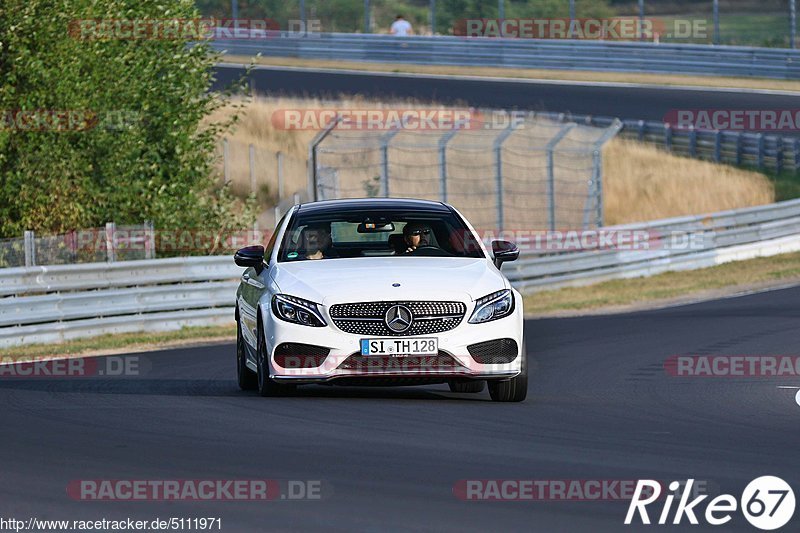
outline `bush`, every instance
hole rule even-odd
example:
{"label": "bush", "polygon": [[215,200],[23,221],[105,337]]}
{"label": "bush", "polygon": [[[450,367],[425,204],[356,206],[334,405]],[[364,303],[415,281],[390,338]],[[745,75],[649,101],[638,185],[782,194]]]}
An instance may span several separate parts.
{"label": "bush", "polygon": [[[224,188],[214,187],[214,149],[219,133],[230,125],[217,123],[201,128],[201,120],[224,100],[208,92],[212,79],[211,68],[219,59],[205,43],[190,47],[185,39],[87,39],[75,34],[75,21],[90,19],[194,19],[199,16],[190,0],[4,0],[0,3],[0,112],[4,113],[7,128],[0,128],[0,236],[19,236],[25,228],[47,233],[99,226],[110,220],[123,224],[152,220],[158,229],[209,227],[245,227],[252,219],[250,207],[234,200]],[[66,112],[85,117],[87,129],[63,131],[33,131],[9,124],[9,117],[19,118],[18,111],[31,112],[42,118]]]}

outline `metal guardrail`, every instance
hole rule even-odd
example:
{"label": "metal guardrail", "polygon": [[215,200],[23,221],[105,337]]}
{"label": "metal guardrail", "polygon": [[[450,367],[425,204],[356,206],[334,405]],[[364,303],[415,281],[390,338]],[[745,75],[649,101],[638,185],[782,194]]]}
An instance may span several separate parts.
{"label": "metal guardrail", "polygon": [[[121,262],[10,268],[0,270],[0,347],[37,343],[52,343],[79,337],[135,331],[160,331],[189,326],[232,322],[236,288],[241,270],[226,256],[175,258]],[[800,199],[787,202],[698,216],[690,216],[603,228],[606,232],[639,230],[649,232],[651,248],[631,250],[616,249],[557,253],[524,253],[517,262],[506,265],[503,270],[517,288],[527,292],[566,286],[583,285],[611,279],[654,275],[662,272],[706,267],[725,262],[800,250]],[[704,245],[699,248],[671,248],[663,243],[677,234],[694,238]]]}
{"label": "metal guardrail", "polygon": [[637,42],[485,38],[441,36],[424,36],[398,37],[377,34],[311,33],[298,37],[285,32],[275,32],[266,37],[237,40],[214,39],[211,44],[215,49],[238,55],[255,55],[346,61],[439,65],[486,66],[516,68],[668,73],[787,79],[800,79],[800,51],[790,49]]}
{"label": "metal guardrail", "polygon": [[[729,261],[796,251],[800,251],[800,199],[770,205],[726,211],[705,215],[680,217],[644,223],[605,227],[604,232],[640,230],[650,237],[647,245],[636,249],[613,249],[555,253],[548,255],[543,251],[523,254],[518,262],[510,264],[504,271],[513,284],[521,291],[532,291],[569,286],[580,286],[618,278],[649,276],[669,271],[701,268]],[[670,241],[697,242],[700,246],[670,246]]]}
{"label": "metal guardrail", "polygon": [[[755,167],[759,169],[769,168],[778,172],[789,170],[796,172],[800,169],[800,137],[787,137],[776,135],[745,131],[709,130],[676,127],[666,122],[635,120],[622,120],[619,137],[655,145],[675,154],[722,163]],[[567,113],[538,113],[542,115],[563,122],[574,122],[601,127],[608,127],[620,120],[612,117],[584,115],[574,115]]]}

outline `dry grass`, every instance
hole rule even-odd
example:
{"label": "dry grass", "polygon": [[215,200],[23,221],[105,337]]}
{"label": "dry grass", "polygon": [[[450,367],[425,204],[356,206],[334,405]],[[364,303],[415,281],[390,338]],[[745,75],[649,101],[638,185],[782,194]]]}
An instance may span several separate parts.
{"label": "dry grass", "polygon": [[[256,60],[257,64],[269,66],[285,66],[307,68],[342,69],[382,72],[397,72],[461,76],[500,77],[587,82],[601,82],[647,84],[658,86],[692,86],[772,90],[800,92],[800,82],[796,81],[783,80],[668,74],[649,74],[590,71],[570,71],[489,67],[432,66],[340,61],[311,60],[292,58],[261,57]],[[224,62],[249,64],[252,58],[243,56],[225,55]]]}
{"label": "dry grass", "polygon": [[668,154],[652,146],[626,140],[616,139],[605,148],[603,155],[606,223],[610,225],[686,215],[699,214],[723,210],[770,203],[774,201],[775,195],[773,186],[767,177],[760,173]]}
{"label": "dry grass", "polygon": [[[603,151],[606,224],[625,223],[763,204],[774,201],[773,186],[763,174],[671,155],[650,146],[615,138]],[[279,110],[301,108],[347,109],[415,107],[434,107],[410,103],[383,103],[354,99],[333,102],[309,99],[278,98],[270,99],[258,98],[246,105],[236,129],[228,135],[230,171],[234,192],[243,196],[250,191],[248,144],[255,145],[255,170],[261,204],[265,212],[262,222],[269,225],[267,217],[277,193],[276,152],[284,154],[284,197],[307,188],[307,148],[317,130],[281,130],[272,125],[273,113]],[[448,159],[455,164],[447,166],[453,194],[470,193],[469,202],[460,197],[450,199],[483,228],[482,216],[491,223],[493,204],[493,163],[490,151],[471,148],[482,133],[462,132],[448,144]],[[438,198],[436,141],[440,133],[431,134],[430,143],[405,151],[399,164],[409,165],[403,175],[408,180],[393,190],[393,195],[401,195]],[[376,151],[365,150],[361,153],[357,151],[344,159],[327,161],[365,168],[339,173],[339,187],[353,191],[353,195],[363,196],[365,183],[374,179],[379,164]],[[507,196],[508,218],[522,212],[527,218],[507,219],[507,227],[539,227],[540,221],[530,218],[534,214],[544,216],[544,210],[534,203],[542,181],[537,173],[531,183],[517,191]],[[538,123],[509,137],[504,146],[510,150],[505,156],[509,173],[519,166],[520,178],[528,178],[536,173],[524,169],[524,156],[526,147],[552,134],[553,125]],[[544,153],[531,152],[526,164],[542,169]],[[589,164],[575,155],[559,161],[565,166]],[[564,142],[577,145],[584,141],[579,133]],[[576,174],[574,182],[578,188],[584,187],[585,178]],[[392,141],[402,146],[406,133],[401,133]],[[231,109],[219,109],[215,118],[220,118],[230,113]]]}

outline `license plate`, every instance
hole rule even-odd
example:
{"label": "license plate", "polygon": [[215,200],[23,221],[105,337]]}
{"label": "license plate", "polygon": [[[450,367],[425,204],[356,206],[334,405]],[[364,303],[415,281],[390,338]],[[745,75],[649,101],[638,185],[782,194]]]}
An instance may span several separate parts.
{"label": "license plate", "polygon": [[438,353],[438,338],[417,338],[409,339],[387,338],[375,338],[373,339],[361,339],[360,343],[361,347],[361,355],[367,356],[380,355],[398,356],[435,355]]}

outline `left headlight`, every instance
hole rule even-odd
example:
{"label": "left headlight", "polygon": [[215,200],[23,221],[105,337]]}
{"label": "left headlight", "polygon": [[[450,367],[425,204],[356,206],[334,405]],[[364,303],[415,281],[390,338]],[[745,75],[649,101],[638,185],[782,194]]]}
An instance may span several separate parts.
{"label": "left headlight", "polygon": [[506,289],[488,295],[477,300],[475,309],[468,322],[473,324],[482,323],[502,318],[511,314],[514,310],[514,299],[513,294],[510,289]]}
{"label": "left headlight", "polygon": [[318,304],[292,296],[278,294],[273,297],[272,302],[272,309],[274,314],[280,319],[289,322],[302,325],[314,327],[323,327],[327,325],[320,311]]}

